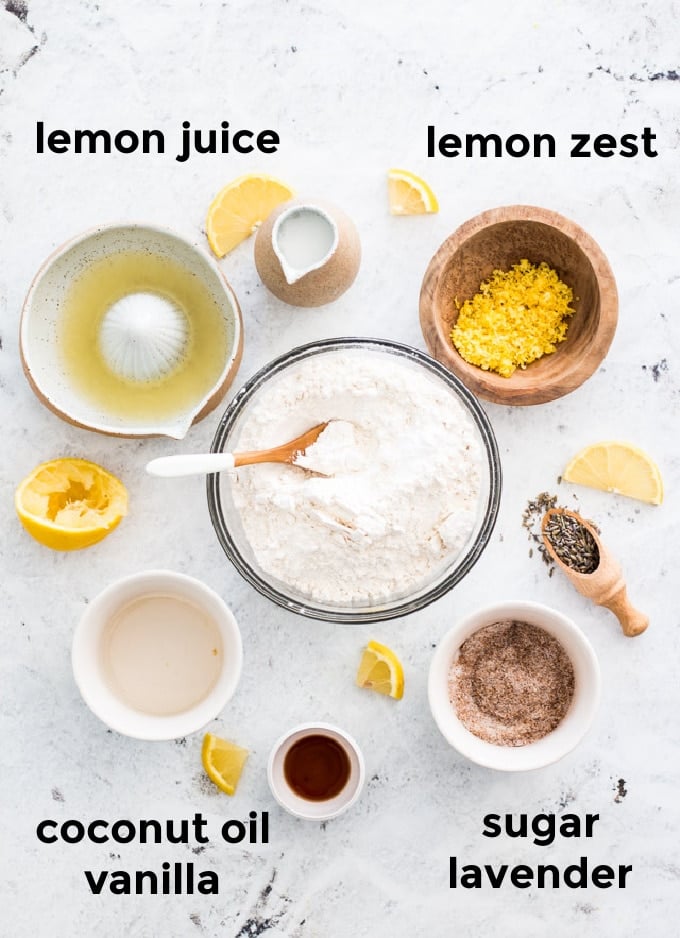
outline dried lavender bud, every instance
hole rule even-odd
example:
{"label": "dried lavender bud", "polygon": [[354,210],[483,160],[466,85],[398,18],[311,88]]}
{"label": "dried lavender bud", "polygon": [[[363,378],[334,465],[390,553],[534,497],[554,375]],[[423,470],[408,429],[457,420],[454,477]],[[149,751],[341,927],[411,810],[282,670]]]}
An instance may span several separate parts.
{"label": "dried lavender bud", "polygon": [[543,531],[559,559],[571,569],[582,574],[591,574],[598,568],[600,560],[599,550],[596,542],[589,530],[576,518],[572,515],[561,513],[552,513]]}
{"label": "dried lavender bud", "polygon": [[[542,492],[533,499],[528,501],[522,516],[522,525],[527,532],[527,538],[536,545],[536,549],[543,562],[550,567],[554,564],[554,560],[547,551],[544,544],[540,528],[542,517],[549,510],[556,507],[557,501],[557,495],[551,495],[547,492]],[[529,556],[533,557],[534,549],[530,548]]]}

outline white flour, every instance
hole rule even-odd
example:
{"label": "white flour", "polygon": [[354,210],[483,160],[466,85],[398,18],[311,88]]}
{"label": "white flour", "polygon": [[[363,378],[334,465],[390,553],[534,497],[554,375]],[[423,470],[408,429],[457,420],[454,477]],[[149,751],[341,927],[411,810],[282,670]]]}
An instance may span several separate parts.
{"label": "white flour", "polygon": [[318,423],[333,421],[298,463],[326,476],[288,465],[265,464],[240,468],[231,476],[234,501],[258,564],[270,575],[317,602],[363,605],[380,603],[420,587],[462,551],[476,524],[480,494],[481,445],[473,422],[453,392],[408,361],[378,351],[351,350],[326,353],[290,367],[255,395],[234,449],[244,450],[266,448],[291,439]]}

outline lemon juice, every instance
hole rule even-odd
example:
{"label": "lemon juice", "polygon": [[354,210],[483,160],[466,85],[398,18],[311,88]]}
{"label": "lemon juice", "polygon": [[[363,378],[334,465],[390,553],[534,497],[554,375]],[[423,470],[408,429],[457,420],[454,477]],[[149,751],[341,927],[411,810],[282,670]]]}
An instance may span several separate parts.
{"label": "lemon juice", "polygon": [[[160,254],[144,251],[128,251],[109,255],[90,264],[73,283],[64,298],[60,339],[62,359],[71,381],[92,403],[114,416],[147,420],[164,418],[186,410],[206,397],[219,380],[227,353],[233,342],[233,324],[226,321],[214,296],[200,279],[180,263]],[[114,309],[124,309],[127,303],[129,312],[145,306],[148,314],[164,304],[173,314],[173,329],[181,338],[181,344],[168,361],[168,368],[133,377],[129,369],[114,370],[115,357],[107,352],[107,315]],[[156,340],[161,351],[165,340],[162,318],[156,330],[148,333],[147,341]],[[139,341],[132,328],[129,337],[130,344]]]}

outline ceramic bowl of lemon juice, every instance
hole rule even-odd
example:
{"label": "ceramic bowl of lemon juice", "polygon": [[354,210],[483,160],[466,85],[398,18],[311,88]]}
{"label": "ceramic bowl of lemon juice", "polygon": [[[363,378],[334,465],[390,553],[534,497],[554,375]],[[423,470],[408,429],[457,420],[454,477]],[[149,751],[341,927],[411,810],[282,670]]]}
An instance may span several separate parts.
{"label": "ceramic bowl of lemon juice", "polygon": [[212,258],[177,234],[158,227],[132,224],[98,228],[63,245],[45,262],[32,282],[23,307],[20,331],[20,347],[24,371],[38,398],[59,416],[76,425],[113,435],[134,437],[161,435],[182,439],[192,424],[206,415],[219,403],[238,370],[242,349],[242,319],[237,299]]}

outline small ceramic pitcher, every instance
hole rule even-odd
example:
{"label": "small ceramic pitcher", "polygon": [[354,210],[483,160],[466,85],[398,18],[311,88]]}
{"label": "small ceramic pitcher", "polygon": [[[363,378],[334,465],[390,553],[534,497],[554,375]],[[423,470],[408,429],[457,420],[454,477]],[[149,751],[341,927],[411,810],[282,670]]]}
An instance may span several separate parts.
{"label": "small ceramic pitcher", "polygon": [[256,267],[263,282],[275,296],[288,304],[303,307],[315,307],[333,302],[351,286],[359,270],[361,253],[358,233],[352,220],[336,207],[324,202],[295,200],[285,203],[273,212],[258,230],[254,250]]}

